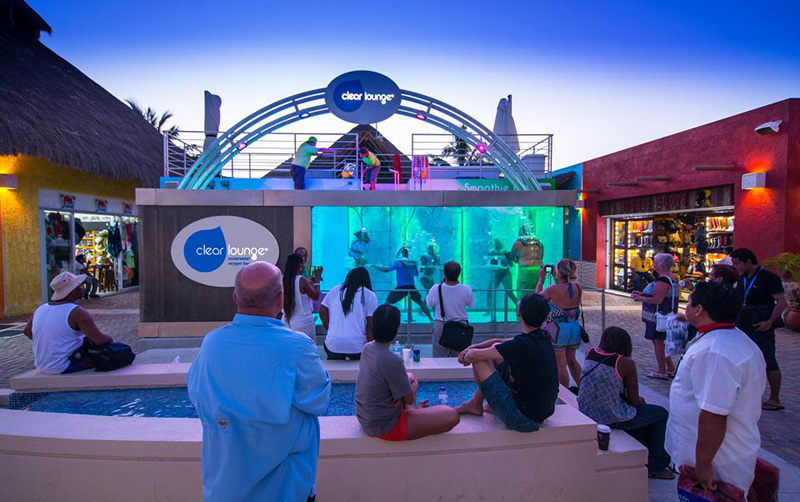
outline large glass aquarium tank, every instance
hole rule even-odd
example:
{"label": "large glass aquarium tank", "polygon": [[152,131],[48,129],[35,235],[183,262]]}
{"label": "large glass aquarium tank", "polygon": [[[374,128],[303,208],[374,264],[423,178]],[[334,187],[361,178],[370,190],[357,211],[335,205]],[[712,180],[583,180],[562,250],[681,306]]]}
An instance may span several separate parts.
{"label": "large glass aquarium tank", "polygon": [[[312,265],[324,267],[322,287],[326,291],[343,281],[348,271],[357,266],[365,266],[370,273],[372,285],[380,304],[390,300],[398,306],[406,320],[408,295],[389,295],[398,285],[398,279],[407,283],[411,276],[423,303],[430,287],[442,281],[444,263],[456,260],[462,267],[460,281],[471,286],[475,293],[476,306],[470,310],[470,323],[504,321],[507,304],[509,320],[515,322],[515,300],[535,288],[540,265],[553,265],[563,257],[563,207],[325,207],[312,208]],[[428,316],[421,307],[411,303],[412,322],[429,322]],[[384,270],[399,262],[395,267],[404,271]]]}

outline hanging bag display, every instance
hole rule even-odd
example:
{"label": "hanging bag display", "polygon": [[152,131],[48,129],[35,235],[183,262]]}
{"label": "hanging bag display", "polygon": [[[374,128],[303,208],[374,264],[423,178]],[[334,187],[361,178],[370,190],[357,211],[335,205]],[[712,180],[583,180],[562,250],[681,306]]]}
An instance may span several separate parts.
{"label": "hanging bag display", "polygon": [[446,318],[444,307],[442,290],[443,284],[439,283],[439,297],[441,317],[444,322],[442,333],[438,344],[453,351],[461,352],[472,344],[474,328],[467,323],[463,323],[458,321],[444,321]]}

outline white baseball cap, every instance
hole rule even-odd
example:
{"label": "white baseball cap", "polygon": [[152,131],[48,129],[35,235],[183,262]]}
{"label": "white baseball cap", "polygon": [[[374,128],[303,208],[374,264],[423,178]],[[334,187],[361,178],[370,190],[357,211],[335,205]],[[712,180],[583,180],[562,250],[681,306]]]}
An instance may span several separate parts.
{"label": "white baseball cap", "polygon": [[50,287],[54,292],[50,300],[57,301],[62,300],[85,281],[87,277],[86,275],[76,275],[66,271],[64,271],[57,275],[50,283]]}

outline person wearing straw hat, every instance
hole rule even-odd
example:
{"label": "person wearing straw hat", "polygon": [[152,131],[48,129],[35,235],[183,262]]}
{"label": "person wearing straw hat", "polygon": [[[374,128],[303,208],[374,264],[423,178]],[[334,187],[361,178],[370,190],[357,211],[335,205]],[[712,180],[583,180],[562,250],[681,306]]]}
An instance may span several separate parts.
{"label": "person wearing straw hat", "polygon": [[291,175],[294,182],[294,189],[299,190],[305,189],[305,174],[310,165],[312,156],[322,153],[335,153],[336,149],[316,148],[317,138],[311,135],[308,140],[300,145],[295,154],[291,167]]}
{"label": "person wearing straw hat", "polygon": [[35,365],[41,372],[49,374],[64,374],[84,370],[92,367],[90,363],[80,364],[71,362],[70,357],[75,351],[82,348],[84,337],[88,338],[98,346],[113,342],[112,338],[102,332],[96,325],[90,313],[75,303],[79,299],[83,298],[86,275],[76,275],[65,271],[57,275],[49,284],[52,291],[51,301],[38,307],[24,329],[24,334],[32,340]]}

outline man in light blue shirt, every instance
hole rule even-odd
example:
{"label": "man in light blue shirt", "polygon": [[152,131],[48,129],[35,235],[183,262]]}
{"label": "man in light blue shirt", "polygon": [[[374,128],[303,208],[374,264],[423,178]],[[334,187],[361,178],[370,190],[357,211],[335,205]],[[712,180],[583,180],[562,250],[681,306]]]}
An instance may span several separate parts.
{"label": "man in light blue shirt", "polygon": [[203,443],[202,462],[204,502],[282,501],[305,502],[314,498],[320,435],[318,416],[326,412],[330,395],[330,378],[320,361],[315,344],[305,335],[289,330],[277,317],[283,304],[281,273],[275,266],[264,262],[255,262],[242,269],[236,278],[233,298],[239,309],[232,322],[207,334],[187,377],[189,395],[203,425]]}

